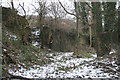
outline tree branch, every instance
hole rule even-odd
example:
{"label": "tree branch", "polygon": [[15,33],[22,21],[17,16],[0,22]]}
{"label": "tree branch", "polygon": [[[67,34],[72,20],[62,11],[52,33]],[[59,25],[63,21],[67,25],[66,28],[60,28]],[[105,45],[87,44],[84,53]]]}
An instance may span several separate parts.
{"label": "tree branch", "polygon": [[60,5],[61,5],[65,12],[78,18],[79,18],[81,17],[77,15],[66,10],[65,8],[59,0],[58,1]]}
{"label": "tree branch", "polygon": [[26,12],[24,8],[24,4],[23,2],[23,6],[20,4],[19,4],[22,9],[23,9],[25,16],[26,18]]}
{"label": "tree branch", "polygon": [[82,20],[81,16],[78,15],[70,12],[66,10],[66,9],[59,0],[58,1],[60,5],[61,5],[65,12],[69,14],[74,16],[79,19]]}
{"label": "tree branch", "polygon": [[13,11],[15,9],[14,6],[13,0],[11,0],[11,3],[10,1]]}
{"label": "tree branch", "polygon": [[86,1],[85,3],[88,7],[92,9],[92,8]]}

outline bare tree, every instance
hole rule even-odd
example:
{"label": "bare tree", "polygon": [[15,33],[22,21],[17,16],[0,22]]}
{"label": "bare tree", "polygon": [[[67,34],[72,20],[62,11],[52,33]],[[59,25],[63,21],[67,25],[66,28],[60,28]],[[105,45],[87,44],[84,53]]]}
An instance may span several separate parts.
{"label": "bare tree", "polygon": [[58,0],[59,4],[61,5],[65,12],[76,17],[80,18],[81,20],[81,17],[75,14],[70,12],[67,10],[66,9],[60,1]]}
{"label": "bare tree", "polygon": [[66,9],[60,1],[58,0],[59,4],[61,5],[65,12],[71,15],[75,16],[76,20],[76,25],[77,35],[79,38],[79,29],[78,28],[79,24],[78,26],[79,20],[82,20],[81,16],[79,14],[79,9],[78,8],[80,7],[78,2],[75,1],[77,0],[74,0],[74,3],[75,13],[70,12],[66,10]]}
{"label": "bare tree", "polygon": [[55,19],[60,18],[66,17],[65,16],[66,14],[59,3],[57,2],[51,2],[50,6],[50,10],[49,8],[51,14],[52,14]]}
{"label": "bare tree", "polygon": [[[83,17],[84,17],[85,14],[83,14],[83,12],[82,13],[80,9],[82,7],[84,6],[85,8],[84,8],[84,11],[86,9],[88,11],[88,14],[86,16],[89,17],[88,22],[86,22],[87,24],[85,24],[84,26],[86,25],[87,26],[89,27],[89,35],[90,35],[90,48],[92,46],[92,27],[91,27],[94,23],[93,23],[92,13],[91,13],[92,7],[91,4],[87,2],[82,2],[80,3],[80,2],[76,2],[76,0],[74,0],[75,14],[74,13],[72,13],[66,10],[66,8],[62,5],[62,3],[58,0],[60,4],[62,6],[66,13],[70,14],[71,15],[75,16],[76,19],[76,29],[78,34],[77,34],[79,38],[79,28],[78,27],[79,25],[78,24],[80,23],[80,25],[83,25],[81,24],[84,20],[83,20],[84,19]],[[87,8],[85,6],[87,6]],[[80,19],[80,22],[79,22]],[[83,3],[81,4],[81,3]],[[82,5],[83,4],[83,5]]]}
{"label": "bare tree", "polygon": [[39,16],[38,21],[38,25],[40,26],[44,24],[44,20],[47,13],[47,2],[42,0],[38,0],[37,2],[38,6],[37,8],[34,4],[33,6],[35,10],[35,12],[39,13],[38,14],[38,18]]}
{"label": "bare tree", "polygon": [[64,18],[66,15],[66,13],[58,2],[52,2],[52,0],[48,8],[49,12],[48,13],[50,18],[51,16],[49,23],[53,28],[55,31],[55,27],[59,27],[59,24],[58,26],[60,19],[61,21],[63,17]]}

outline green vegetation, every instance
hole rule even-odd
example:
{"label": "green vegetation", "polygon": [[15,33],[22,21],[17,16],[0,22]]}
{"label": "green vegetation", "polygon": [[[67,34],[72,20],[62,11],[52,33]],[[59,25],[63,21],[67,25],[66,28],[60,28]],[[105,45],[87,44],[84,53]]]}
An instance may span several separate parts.
{"label": "green vegetation", "polygon": [[83,52],[80,52],[75,54],[77,57],[78,58],[89,58],[93,57],[92,54],[94,53],[90,53],[86,52],[87,53]]}
{"label": "green vegetation", "polygon": [[[8,76],[7,72],[7,68],[8,69],[10,64],[14,64],[15,65],[20,64],[24,64],[23,66],[27,68],[27,70],[30,66],[35,65],[43,65],[51,62],[51,60],[46,58],[46,54],[44,54],[48,52],[47,51],[39,49],[39,48],[33,46],[31,43],[27,42],[27,44],[22,43],[24,42],[21,36],[19,36],[25,33],[21,33],[25,31],[23,30],[22,29],[19,33],[19,26],[20,28],[25,26],[27,25],[20,26],[20,25],[18,26],[17,24],[13,24],[15,20],[13,19],[11,19],[16,17],[13,17],[14,15],[14,13],[10,13],[12,16],[9,16],[13,18],[10,19],[9,22],[10,23],[5,23],[8,21],[4,20],[3,21],[3,25],[2,40],[2,48],[3,48],[2,52],[4,57],[2,58],[3,64],[2,63],[3,68],[2,66],[3,70],[3,76]],[[7,19],[5,17],[7,16],[8,18],[8,14],[5,13],[5,11],[9,11],[12,12],[14,12],[10,10],[12,9],[7,8],[6,7],[4,11],[4,7],[3,9],[3,19]],[[16,15],[20,17],[22,16],[18,15]],[[13,28],[13,27],[17,27],[18,28]],[[8,13],[10,12],[6,12]],[[20,24],[22,24],[21,22]],[[14,29],[16,30],[13,30]]]}
{"label": "green vegetation", "polygon": [[[66,31],[63,29],[56,29],[53,33],[53,40],[52,49],[56,51],[68,52],[69,51],[74,51],[76,47],[75,47],[77,43],[76,40],[77,42],[76,30],[72,29],[74,30],[70,30]],[[57,36],[56,37],[56,35],[57,35]]]}
{"label": "green vegetation", "polygon": [[[49,63],[54,62],[54,56],[58,56],[60,55],[53,52],[74,52],[74,55],[70,56],[73,58],[92,58],[93,54],[97,53],[98,58],[96,59],[94,60],[102,60],[102,57],[103,58],[107,58],[109,54],[112,49],[116,50],[116,55],[115,55],[117,59],[116,64],[120,65],[120,34],[120,29],[119,25],[120,21],[120,7],[116,8],[116,2],[90,2],[92,3],[86,2],[87,3],[81,2],[74,2],[74,13],[68,12],[63,5],[59,2],[62,7],[66,12],[65,14],[69,13],[67,14],[73,15],[76,20],[70,20],[64,19],[62,12],[62,10],[59,6],[59,4],[51,3],[55,5],[49,5],[52,7],[48,8],[47,2],[40,0],[38,5],[38,9],[34,10],[39,14],[35,18],[37,19],[33,21],[35,25],[31,25],[32,19],[30,22],[28,17],[25,16],[27,15],[21,16],[18,12],[14,7],[13,2],[11,2],[11,4],[12,8],[10,8],[2,7],[2,38],[2,50],[1,50],[3,54],[0,54],[2,58],[0,56],[0,60],[3,64],[2,65],[3,71],[2,75],[8,76],[8,71],[10,67],[20,65],[27,69],[34,65],[38,65],[42,66]],[[68,70],[73,69],[74,69],[87,63],[89,63],[87,61],[77,66],[74,65],[73,67],[58,67],[59,70],[67,72]],[[64,56],[59,60],[58,58],[58,62],[63,62],[69,59]],[[33,46],[32,42],[37,42],[39,46],[40,47]],[[25,13],[26,12],[24,9],[24,2],[22,8],[23,9]],[[36,30],[36,32],[32,31],[32,29]],[[51,57],[49,53],[53,53]],[[104,66],[104,64],[100,63],[100,65]],[[112,71],[108,69],[107,71],[111,72]],[[48,16],[51,14],[53,16]],[[69,27],[68,23],[70,23]],[[1,22],[0,25],[1,27]],[[0,67],[1,69],[1,64]]]}

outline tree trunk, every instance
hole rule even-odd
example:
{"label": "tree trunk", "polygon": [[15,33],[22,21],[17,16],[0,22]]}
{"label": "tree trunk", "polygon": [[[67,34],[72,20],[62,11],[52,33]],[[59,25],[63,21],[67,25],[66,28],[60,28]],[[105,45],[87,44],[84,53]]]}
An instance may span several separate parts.
{"label": "tree trunk", "polygon": [[90,38],[90,43],[89,47],[93,46],[92,45],[92,31],[91,26],[89,26],[89,30]]}
{"label": "tree trunk", "polygon": [[[76,25],[77,37],[77,44],[76,49],[77,47],[77,51],[78,53],[79,41],[79,19],[80,18],[76,17]],[[75,11],[77,16],[79,16],[78,9],[78,2],[74,2]]]}
{"label": "tree trunk", "polygon": [[102,51],[104,47],[103,48],[101,40],[101,36],[102,28],[101,30],[102,26],[102,22],[101,11],[101,7],[99,6],[101,6],[100,2],[93,2],[92,5],[93,9],[92,7],[93,20],[97,22],[94,22],[94,26],[95,38],[95,46],[94,47],[96,50],[98,58],[99,56],[103,56],[105,53]]}

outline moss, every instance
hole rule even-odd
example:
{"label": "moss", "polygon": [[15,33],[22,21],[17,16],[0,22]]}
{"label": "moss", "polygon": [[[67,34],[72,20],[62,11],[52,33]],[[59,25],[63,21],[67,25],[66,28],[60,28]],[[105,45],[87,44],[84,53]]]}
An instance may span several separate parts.
{"label": "moss", "polygon": [[[9,31],[6,30],[8,29],[4,29],[3,36],[3,43],[7,49],[8,49],[12,52],[6,54],[9,54],[14,55],[15,61],[22,63],[24,63],[28,68],[34,64],[39,65],[43,65],[47,63],[49,63],[52,61],[45,59],[46,57],[46,53],[45,55],[46,52],[36,47],[35,47],[31,44],[29,44],[25,45],[21,43],[21,39],[13,40],[15,39],[10,39],[9,34],[10,35],[12,35],[14,34]],[[8,34],[7,36],[6,32],[8,32],[9,36]],[[41,59],[38,59],[39,58]]]}
{"label": "moss", "polygon": [[30,33],[31,29],[30,30],[29,25],[27,19],[25,19],[25,17],[18,14],[17,11],[14,10],[9,8],[2,7],[2,15],[3,29],[3,31],[5,27],[7,30],[8,31],[9,31],[20,37],[22,42],[23,43],[27,44],[28,43],[28,39],[27,39]]}
{"label": "moss", "polygon": [[85,52],[81,52],[83,51],[76,53],[73,54],[78,58],[89,58],[93,57],[92,54],[93,53]]}

